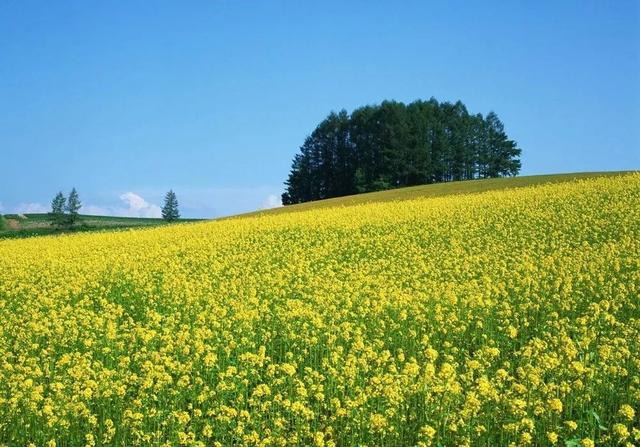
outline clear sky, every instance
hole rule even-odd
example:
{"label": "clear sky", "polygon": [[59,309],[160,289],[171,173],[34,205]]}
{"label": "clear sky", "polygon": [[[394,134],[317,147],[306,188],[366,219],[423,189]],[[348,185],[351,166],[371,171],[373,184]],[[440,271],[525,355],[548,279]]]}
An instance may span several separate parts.
{"label": "clear sky", "polygon": [[417,99],[462,100],[471,113],[497,111],[509,134],[523,149],[521,174],[640,169],[640,1],[423,2],[331,1],[54,1],[2,0],[0,10],[0,212],[46,211],[55,192],[76,186],[85,205],[83,212],[140,215],[155,215],[167,189],[176,190],[184,217],[211,217],[276,205],[293,156],[305,137],[328,112],[393,99],[407,102]]}

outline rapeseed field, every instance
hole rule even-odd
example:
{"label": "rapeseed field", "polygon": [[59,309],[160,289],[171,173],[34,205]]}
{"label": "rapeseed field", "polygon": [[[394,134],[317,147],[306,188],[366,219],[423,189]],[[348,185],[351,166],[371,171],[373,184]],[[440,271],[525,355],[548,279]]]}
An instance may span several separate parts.
{"label": "rapeseed field", "polygon": [[0,444],[6,446],[224,446],[233,445],[278,446],[539,446],[639,445],[640,437],[640,173],[509,190],[322,209],[129,231],[1,241],[0,246]]}

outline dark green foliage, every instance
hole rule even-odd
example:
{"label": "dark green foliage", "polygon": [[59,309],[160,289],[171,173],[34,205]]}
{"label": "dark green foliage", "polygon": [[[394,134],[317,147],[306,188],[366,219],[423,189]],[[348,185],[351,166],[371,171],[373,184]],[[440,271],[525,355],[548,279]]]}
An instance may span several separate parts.
{"label": "dark green foliage", "polygon": [[67,200],[65,208],[66,212],[66,223],[70,226],[77,222],[79,214],[78,213],[82,205],[79,198],[78,194],[75,188],[73,188]]}
{"label": "dark green foliage", "polygon": [[165,221],[170,222],[177,220],[180,218],[178,207],[178,203],[176,195],[171,189],[165,196],[165,201],[162,210],[162,216]]}
{"label": "dark green foliage", "polygon": [[62,192],[60,190],[56,195],[52,201],[51,206],[51,211],[49,214],[51,226],[52,225],[59,227],[64,226],[66,222],[65,212],[66,200]]}
{"label": "dark green foliage", "polygon": [[300,148],[300,153],[295,156],[282,199],[283,205],[422,184],[517,175],[521,166],[519,158],[521,152],[516,143],[507,137],[502,123],[493,111],[484,118],[481,114],[471,115],[460,101],[453,103],[440,103],[433,98],[428,101],[416,101],[407,105],[401,102],[385,101],[379,105],[359,107],[349,115],[345,110],[331,114],[320,123]]}
{"label": "dark green foliage", "polygon": [[48,214],[50,223],[58,228],[67,227],[71,227],[77,223],[79,215],[78,212],[82,206],[77,192],[75,188],[73,188],[67,200],[62,192],[58,192],[52,201],[51,208],[51,212]]}

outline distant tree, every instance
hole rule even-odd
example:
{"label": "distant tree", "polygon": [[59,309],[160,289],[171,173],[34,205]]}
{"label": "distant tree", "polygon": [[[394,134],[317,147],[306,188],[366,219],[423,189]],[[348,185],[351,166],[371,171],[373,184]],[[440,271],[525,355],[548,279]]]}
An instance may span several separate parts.
{"label": "distant tree", "polygon": [[60,227],[65,225],[65,213],[66,199],[61,191],[56,194],[56,195],[52,201],[51,206],[51,211],[49,214],[51,224]]}
{"label": "distant tree", "polygon": [[70,193],[66,204],[65,209],[67,213],[65,217],[66,223],[71,226],[78,221],[79,216],[78,212],[82,205],[80,201],[78,193],[74,187]]}
{"label": "distant tree", "polygon": [[178,203],[176,195],[171,189],[170,191],[166,193],[165,198],[164,204],[162,210],[162,216],[165,221],[170,222],[174,221],[180,218],[178,207]]}

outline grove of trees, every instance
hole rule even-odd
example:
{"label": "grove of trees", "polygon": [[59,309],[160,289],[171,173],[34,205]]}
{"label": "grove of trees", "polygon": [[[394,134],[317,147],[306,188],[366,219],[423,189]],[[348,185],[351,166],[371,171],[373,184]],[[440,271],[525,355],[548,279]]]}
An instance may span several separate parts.
{"label": "grove of trees", "polygon": [[433,98],[428,101],[419,100],[409,104],[393,101],[385,101],[380,104],[360,107],[350,114],[344,110],[330,113],[306,139],[294,159],[282,198],[283,205],[373,191],[430,183],[517,175],[521,167],[520,159],[521,149],[505,133],[503,124],[493,111],[486,115],[469,113],[463,103],[439,102]]}
{"label": "grove of trees", "polygon": [[52,200],[51,209],[49,213],[50,224],[59,227],[71,227],[79,220],[79,211],[82,205],[78,194],[74,186],[71,191],[67,199],[60,190]]}

